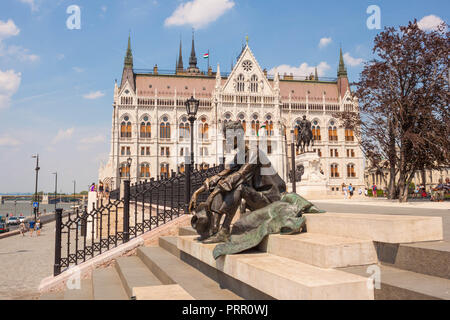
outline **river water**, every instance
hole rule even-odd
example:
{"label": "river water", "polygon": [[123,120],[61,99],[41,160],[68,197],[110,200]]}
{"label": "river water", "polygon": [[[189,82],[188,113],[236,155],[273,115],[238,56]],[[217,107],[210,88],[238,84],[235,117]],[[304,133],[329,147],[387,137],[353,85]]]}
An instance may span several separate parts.
{"label": "river water", "polygon": [[[7,213],[11,214],[15,216],[20,216],[21,214],[26,217],[34,215],[32,204],[28,201],[16,201],[16,205],[14,201],[5,201],[4,204],[0,204],[0,216],[6,216]],[[40,204],[39,209],[42,214],[45,212],[49,213],[54,211],[55,205],[53,204]],[[73,204],[71,203],[58,203],[57,208],[69,209]]]}

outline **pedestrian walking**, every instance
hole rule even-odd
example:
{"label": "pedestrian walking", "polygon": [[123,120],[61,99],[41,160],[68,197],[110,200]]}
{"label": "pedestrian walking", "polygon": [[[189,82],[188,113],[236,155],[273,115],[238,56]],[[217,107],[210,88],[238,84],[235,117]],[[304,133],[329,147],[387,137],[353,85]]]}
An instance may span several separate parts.
{"label": "pedestrian walking", "polygon": [[35,227],[35,222],[34,220],[30,220],[29,224],[30,236],[31,237],[32,237]]}
{"label": "pedestrian walking", "polygon": [[358,192],[359,196],[361,196],[363,192],[361,187],[359,187]]}
{"label": "pedestrian walking", "polygon": [[375,183],[372,188],[373,193],[373,197],[375,197],[376,199],[377,195],[377,187]]}
{"label": "pedestrian walking", "polygon": [[354,189],[351,183],[350,184],[348,188],[349,193],[349,197],[351,200],[354,192]]}
{"label": "pedestrian walking", "polygon": [[25,225],[23,221],[19,224],[21,225],[19,227],[21,235],[24,237],[25,235],[25,230],[26,232],[25,227]]}
{"label": "pedestrian walking", "polygon": [[41,228],[41,224],[39,219],[36,223],[36,230],[37,236],[40,236]]}
{"label": "pedestrian walking", "polygon": [[344,198],[347,199],[348,197],[348,189],[346,185],[344,184],[343,190],[344,194]]}

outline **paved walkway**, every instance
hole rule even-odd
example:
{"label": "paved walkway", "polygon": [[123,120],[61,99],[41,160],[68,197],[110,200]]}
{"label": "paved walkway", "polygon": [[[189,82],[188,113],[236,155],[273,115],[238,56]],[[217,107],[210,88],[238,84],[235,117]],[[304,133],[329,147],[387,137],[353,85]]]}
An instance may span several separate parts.
{"label": "paved walkway", "polygon": [[383,198],[377,198],[379,199],[360,197],[356,197],[352,199],[330,199],[310,200],[316,203],[340,204],[345,205],[353,205],[376,206],[382,206],[400,208],[423,209],[435,209],[450,210],[450,201],[440,202],[436,202],[420,200],[411,200],[406,203],[399,203],[398,200],[391,200]]}
{"label": "paved walkway", "polygon": [[45,225],[39,237],[37,237],[35,232],[32,238],[28,232],[24,238],[20,235],[14,236],[0,240],[0,300],[11,299],[34,299],[38,297],[38,287],[42,279],[53,274],[54,254],[55,228],[55,223],[53,222]]}

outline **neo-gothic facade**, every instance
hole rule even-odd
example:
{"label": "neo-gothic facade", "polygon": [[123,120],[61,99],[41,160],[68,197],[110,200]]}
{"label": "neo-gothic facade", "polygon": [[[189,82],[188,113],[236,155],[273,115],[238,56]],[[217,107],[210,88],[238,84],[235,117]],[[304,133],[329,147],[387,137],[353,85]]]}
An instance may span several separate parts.
{"label": "neo-gothic facade", "polygon": [[[329,193],[340,192],[342,183],[351,184],[356,187],[364,186],[363,156],[352,130],[342,127],[333,116],[336,112],[347,110],[358,111],[357,102],[351,98],[348,78],[341,53],[337,80],[321,81],[316,74],[299,80],[291,75],[268,76],[260,66],[247,43],[229,75],[221,75],[219,64],[215,73],[210,69],[206,75],[198,69],[193,38],[188,69],[183,67],[181,44],[174,74],[161,74],[156,65],[153,72],[140,73],[133,70],[133,58],[129,39],[120,87],[115,83],[111,135],[111,148],[108,163],[99,169],[99,180],[112,189],[118,187],[118,182],[130,176],[132,182],[142,181],[175,171],[183,171],[186,158],[190,153],[190,128],[186,113],[185,101],[192,96],[201,101],[194,128],[194,161],[200,168],[219,164],[224,152],[223,123],[229,121],[240,120],[244,126],[246,143],[260,139],[267,139],[266,152],[278,173],[287,181],[291,155],[289,145],[292,140],[291,131],[304,114],[312,122],[315,145],[311,148],[321,156],[321,169],[326,176]],[[133,159],[129,173],[126,164],[128,158]]]}

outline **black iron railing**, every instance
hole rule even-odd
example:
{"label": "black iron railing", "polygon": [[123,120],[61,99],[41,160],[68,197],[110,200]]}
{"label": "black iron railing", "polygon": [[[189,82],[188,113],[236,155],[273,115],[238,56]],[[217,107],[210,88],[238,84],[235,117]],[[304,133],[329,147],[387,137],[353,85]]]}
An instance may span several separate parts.
{"label": "black iron railing", "polygon": [[[186,213],[189,200],[193,192],[200,187],[205,179],[215,175],[224,169],[222,165],[205,170],[190,170],[190,165],[186,165],[186,172],[191,172],[190,175],[173,173],[169,176],[131,185],[129,181],[124,181],[123,198],[119,198],[120,190],[111,191],[109,199],[100,199],[97,205],[91,211],[86,208],[70,211],[63,218],[63,209],[56,209],[55,257],[54,276],[58,275],[73,265],[77,265],[105,252],[170,221]],[[205,201],[208,194],[203,194],[198,200]]]}

